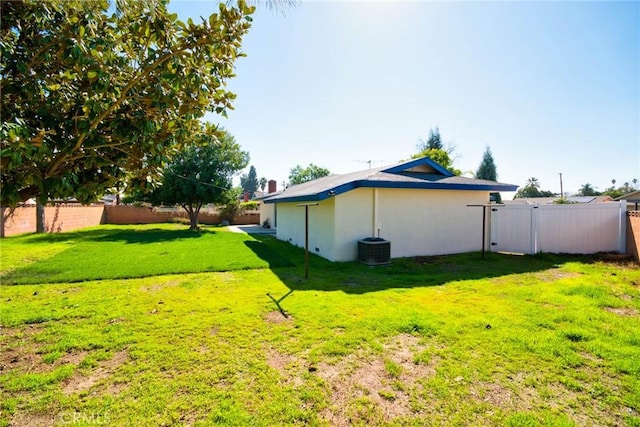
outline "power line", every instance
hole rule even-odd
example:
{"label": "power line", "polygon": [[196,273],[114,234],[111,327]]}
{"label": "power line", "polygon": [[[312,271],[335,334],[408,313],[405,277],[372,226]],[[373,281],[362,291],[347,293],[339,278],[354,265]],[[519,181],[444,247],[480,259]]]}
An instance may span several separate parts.
{"label": "power line", "polygon": [[176,177],[189,181],[202,185],[226,191],[231,189],[229,188],[223,187],[212,184],[202,181],[197,180],[193,178],[188,177],[177,174],[171,171],[165,170],[165,173],[168,173]]}

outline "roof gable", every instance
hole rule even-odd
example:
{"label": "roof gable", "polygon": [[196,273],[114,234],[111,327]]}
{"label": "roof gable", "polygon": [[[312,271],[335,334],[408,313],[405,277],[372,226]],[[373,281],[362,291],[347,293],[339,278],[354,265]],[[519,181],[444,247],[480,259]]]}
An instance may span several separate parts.
{"label": "roof gable", "polygon": [[427,157],[422,157],[422,158],[411,160],[382,170],[383,172],[392,173],[416,173],[437,174],[445,176],[454,176],[454,174]]}

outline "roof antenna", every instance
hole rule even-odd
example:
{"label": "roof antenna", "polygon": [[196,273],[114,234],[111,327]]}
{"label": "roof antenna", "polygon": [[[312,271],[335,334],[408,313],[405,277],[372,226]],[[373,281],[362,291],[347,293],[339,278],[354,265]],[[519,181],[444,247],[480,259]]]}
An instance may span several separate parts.
{"label": "roof antenna", "polygon": [[372,163],[378,163],[382,162],[377,160],[376,161],[370,160],[364,161],[360,160],[356,160],[361,163],[365,163],[368,164],[369,168],[367,169],[371,169]]}

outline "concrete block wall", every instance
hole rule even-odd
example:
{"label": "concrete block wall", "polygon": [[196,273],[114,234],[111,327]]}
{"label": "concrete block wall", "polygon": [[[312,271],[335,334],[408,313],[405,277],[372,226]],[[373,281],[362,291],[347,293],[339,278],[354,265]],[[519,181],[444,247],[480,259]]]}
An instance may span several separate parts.
{"label": "concrete block wall", "polygon": [[[187,214],[184,210],[176,211],[157,211],[152,208],[129,206],[121,206],[105,206],[105,223],[110,224],[144,224],[168,222],[178,219],[188,220]],[[255,224],[259,224],[259,212],[247,213],[238,216],[230,223],[236,225]],[[198,222],[201,224],[206,224],[210,225],[219,224],[222,220],[218,214],[200,211]]]}
{"label": "concrete block wall", "polygon": [[[63,232],[103,224],[145,224],[169,222],[177,218],[189,219],[186,212],[158,212],[150,208],[127,206],[109,206],[99,205],[85,206],[77,204],[63,204],[45,207],[46,232]],[[8,208],[2,208],[3,228],[5,237],[26,233],[36,232],[36,206],[19,206],[12,211]],[[230,223],[235,225],[259,224],[259,212],[252,212],[239,215]],[[219,224],[221,220],[219,215],[206,212],[201,212],[199,216],[199,224]]]}
{"label": "concrete block wall", "polygon": [[[68,204],[70,205],[57,205],[45,207],[45,226],[47,232],[56,232],[69,231],[81,228],[98,225],[103,223],[104,210],[104,205],[99,205],[85,206]],[[2,208],[2,213],[4,224],[4,236],[8,236],[36,231],[36,206],[24,206],[15,208],[12,212],[9,208]]]}

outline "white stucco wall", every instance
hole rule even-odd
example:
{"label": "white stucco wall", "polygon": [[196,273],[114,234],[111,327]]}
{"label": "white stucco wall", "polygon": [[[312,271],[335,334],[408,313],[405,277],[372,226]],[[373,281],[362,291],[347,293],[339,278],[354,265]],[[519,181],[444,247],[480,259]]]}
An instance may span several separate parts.
{"label": "white stucco wall", "polygon": [[[334,219],[335,203],[333,198],[321,202],[315,206],[309,206],[309,251],[335,262],[334,245],[334,240],[335,232]],[[305,208],[297,205],[296,203],[277,203],[277,226],[276,237],[281,240],[288,241],[294,245],[300,247],[304,247],[305,243],[305,224],[304,220],[305,212]]]}
{"label": "white stucco wall", "polygon": [[[482,209],[467,207],[468,204],[479,204],[488,203],[489,191],[468,191],[360,188],[339,195],[309,208],[310,251],[333,261],[349,261],[357,259],[357,241],[366,237],[378,236],[391,241],[391,258],[427,255],[436,255],[467,252],[480,250],[482,246]],[[288,241],[297,246],[304,247],[304,207],[299,207],[294,203],[278,203],[277,239]]]}
{"label": "white stucco wall", "polygon": [[360,188],[341,194],[335,197],[335,202],[336,224],[335,223],[336,236],[334,248],[335,258],[336,261],[349,261],[357,259],[357,241],[363,238],[370,237],[376,237],[373,221],[373,207],[375,194],[376,190],[372,188]]}
{"label": "white stucco wall", "polygon": [[260,203],[260,225],[263,225],[266,219],[268,219],[271,229],[276,227],[275,207],[277,206],[274,204],[267,204],[262,201]]}
{"label": "white stucco wall", "polygon": [[415,190],[409,189],[379,189],[378,226],[381,231],[380,236],[391,241],[391,258],[426,255],[436,255],[467,252],[480,250],[482,246],[482,209],[467,207],[468,204],[478,204],[487,203],[489,198],[488,191]]}

